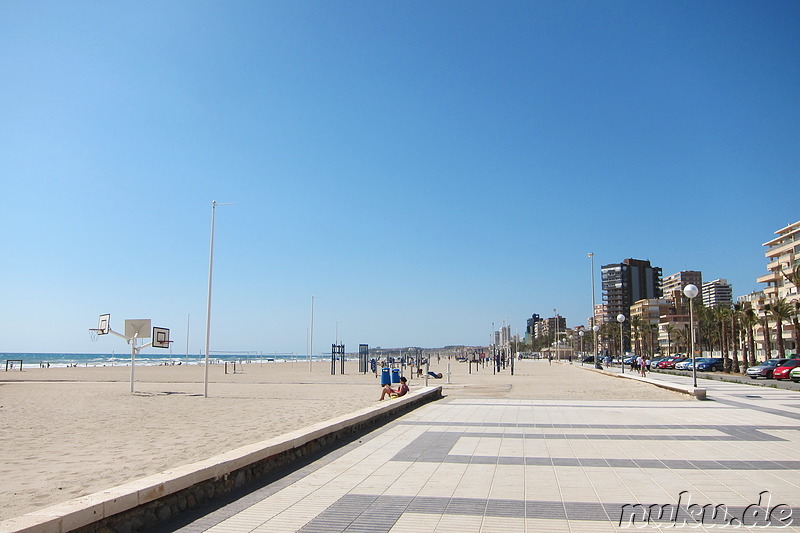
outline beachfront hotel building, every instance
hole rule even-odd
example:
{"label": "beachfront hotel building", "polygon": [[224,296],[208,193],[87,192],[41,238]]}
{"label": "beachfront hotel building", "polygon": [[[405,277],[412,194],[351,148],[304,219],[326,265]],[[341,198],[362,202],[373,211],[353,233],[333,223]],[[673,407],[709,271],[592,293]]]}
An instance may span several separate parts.
{"label": "beachfront hotel building", "polygon": [[607,307],[606,312],[611,321],[615,321],[618,314],[622,314],[626,317],[626,321],[630,320],[630,308],[633,303],[640,300],[658,298],[662,297],[661,284],[661,268],[652,266],[649,261],[629,258],[617,264],[605,265],[601,267],[603,298]]}
{"label": "beachfront hotel building", "polygon": [[595,304],[594,309],[594,321],[593,325],[596,324],[600,326],[604,323],[609,321],[609,316],[607,310],[607,305],[603,303]]}
{"label": "beachfront hotel building", "polygon": [[[760,317],[764,317],[767,305],[783,298],[792,305],[800,301],[800,287],[795,286],[787,277],[800,262],[800,220],[776,231],[777,236],[763,244],[766,249],[767,269],[768,273],[757,278],[757,282],[767,284],[763,291],[763,298],[755,298],[750,302]],[[772,338],[771,346],[773,353],[766,355],[766,340],[764,326],[759,324],[755,332],[756,341],[760,348],[761,356],[773,356],[777,343]],[[783,337],[788,353],[798,353],[793,340],[793,325],[783,323]],[[770,324],[767,332],[771,337],[774,333],[774,325]]]}
{"label": "beachfront hotel building", "polygon": [[701,291],[698,297],[702,298],[702,292],[703,280],[701,271],[688,270],[682,271],[663,277],[662,282],[662,294],[664,298],[672,299],[680,313],[685,306],[688,314],[688,307],[685,303],[685,297],[683,291],[686,286],[690,284],[694,285]]}
{"label": "beachfront hotel building", "polygon": [[525,336],[525,343],[530,344],[536,337],[536,324],[542,320],[539,314],[532,314],[531,318],[527,319],[526,329]]}
{"label": "beachfront hotel building", "polygon": [[536,339],[547,338],[551,336],[554,338],[557,331],[560,332],[565,332],[567,328],[566,325],[566,319],[560,315],[556,315],[555,317],[539,320],[535,325],[536,335]]}
{"label": "beachfront hotel building", "polygon": [[722,307],[729,308],[733,305],[732,292],[732,286],[728,283],[726,279],[717,279],[703,284],[701,293],[703,305],[709,308]]}

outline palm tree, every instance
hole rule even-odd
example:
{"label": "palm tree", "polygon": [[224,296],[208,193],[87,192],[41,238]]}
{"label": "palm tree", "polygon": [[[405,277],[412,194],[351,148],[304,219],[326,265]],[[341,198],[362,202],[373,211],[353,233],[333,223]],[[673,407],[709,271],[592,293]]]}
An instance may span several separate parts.
{"label": "palm tree", "polygon": [[738,353],[738,342],[740,330],[737,320],[741,306],[740,304],[735,304],[733,309],[729,310],[729,315],[731,334],[731,343],[730,345],[732,354],[733,366],[731,370],[736,373],[740,373],[740,369]]}
{"label": "palm tree", "polygon": [[792,305],[792,311],[791,320],[793,328],[793,337],[795,348],[794,347],[795,354],[800,353],[800,301],[795,300]]}
{"label": "palm tree", "polygon": [[672,336],[676,331],[675,326],[671,323],[667,323],[664,328],[667,335],[668,347],[668,351],[667,356],[672,354],[671,346]]}
{"label": "palm tree", "polygon": [[764,315],[760,318],[760,322],[762,326],[763,330],[764,343],[765,353],[765,359],[771,358],[771,353],[772,349],[771,344],[771,339],[769,325],[769,314],[765,305]]}
{"label": "palm tree", "polygon": [[783,322],[787,321],[791,318],[792,312],[791,306],[786,302],[785,298],[777,298],[774,302],[766,306],[767,313],[776,323],[776,328],[778,348],[778,356],[781,358],[785,357],[785,345],[783,337]]}
{"label": "palm tree", "polygon": [[695,349],[704,346],[706,350],[713,351],[713,333],[715,329],[715,323],[713,310],[699,303],[699,305],[695,305],[695,315],[697,336]]}
{"label": "palm tree", "polygon": [[[680,351],[685,354],[688,354],[689,350],[690,336],[690,330],[688,324],[684,328],[676,330],[676,343],[679,348],[683,348]],[[691,354],[688,355],[691,356]]]}
{"label": "palm tree", "polygon": [[728,330],[730,310],[728,308],[721,306],[717,306],[714,310],[714,316],[719,334],[720,344],[720,348],[724,362],[725,371],[730,373],[732,362],[730,356],[730,349],[729,334]]}
{"label": "palm tree", "polygon": [[[750,303],[742,311],[740,319],[741,323],[745,330],[746,334],[747,342],[745,351],[746,353],[744,358],[747,363],[745,366],[755,366],[756,362],[755,342],[754,333],[754,328],[758,323],[758,318]],[[749,359],[747,356],[747,352],[749,352]]]}
{"label": "palm tree", "polygon": [[[795,353],[800,353],[800,301],[796,300],[793,303],[793,313],[791,317],[791,320],[793,328],[793,338],[795,346]],[[800,262],[794,266],[794,267],[788,274],[784,272],[784,278],[795,286],[796,293],[800,293]]]}
{"label": "palm tree", "polygon": [[657,348],[660,354],[661,351],[658,341],[658,332],[659,326],[656,324],[649,324],[649,338],[651,349],[651,357],[655,355]]}
{"label": "palm tree", "polygon": [[[619,328],[613,324],[609,322],[604,322],[600,327],[598,332],[602,337],[604,339],[611,341],[619,336]],[[612,356],[616,353],[613,344],[609,346],[610,354]]]}
{"label": "palm tree", "polygon": [[635,335],[634,346],[632,346],[634,352],[638,355],[643,355],[641,343],[641,327],[644,323],[643,319],[638,316],[633,316],[630,321],[631,332],[631,336]]}

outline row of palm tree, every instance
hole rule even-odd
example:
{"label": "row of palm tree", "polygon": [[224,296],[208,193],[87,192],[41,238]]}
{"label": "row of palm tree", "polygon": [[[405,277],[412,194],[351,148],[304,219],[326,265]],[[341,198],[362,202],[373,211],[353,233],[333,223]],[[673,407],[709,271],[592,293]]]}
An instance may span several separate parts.
{"label": "row of palm tree", "polygon": [[[725,370],[729,372],[743,372],[749,366],[756,365],[756,333],[760,329],[766,359],[772,356],[773,349],[777,348],[777,357],[784,357],[788,355],[783,332],[785,324],[793,324],[793,339],[795,347],[800,346],[800,301],[789,302],[784,298],[777,298],[765,304],[759,314],[751,302],[738,303],[730,307],[707,308],[701,304],[695,307],[696,333],[697,349],[720,352],[726,361]],[[679,343],[689,336],[678,331],[680,335]],[[775,346],[772,340],[772,327],[775,331]],[[672,328],[667,327],[668,337],[671,337]],[[738,354],[742,355],[741,361]]]}

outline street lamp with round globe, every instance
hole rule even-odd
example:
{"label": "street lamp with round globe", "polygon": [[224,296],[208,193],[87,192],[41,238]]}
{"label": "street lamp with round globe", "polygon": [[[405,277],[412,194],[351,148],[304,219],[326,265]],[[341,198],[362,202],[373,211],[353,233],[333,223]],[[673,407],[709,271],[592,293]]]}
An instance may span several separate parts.
{"label": "street lamp with round globe", "polygon": [[693,300],[699,293],[699,289],[693,284],[687,284],[683,291],[685,296],[690,300],[690,331],[691,353],[692,365],[693,387],[697,389],[697,382],[695,354],[695,334],[693,314]]}

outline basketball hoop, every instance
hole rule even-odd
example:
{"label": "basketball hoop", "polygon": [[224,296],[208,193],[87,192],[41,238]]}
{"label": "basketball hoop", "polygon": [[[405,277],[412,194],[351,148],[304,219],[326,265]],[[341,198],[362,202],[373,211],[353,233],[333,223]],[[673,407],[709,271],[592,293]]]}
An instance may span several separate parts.
{"label": "basketball hoop", "polygon": [[95,328],[91,328],[90,330],[89,328],[89,333],[90,341],[93,342],[97,342],[98,338],[98,336],[102,330],[100,329]]}

